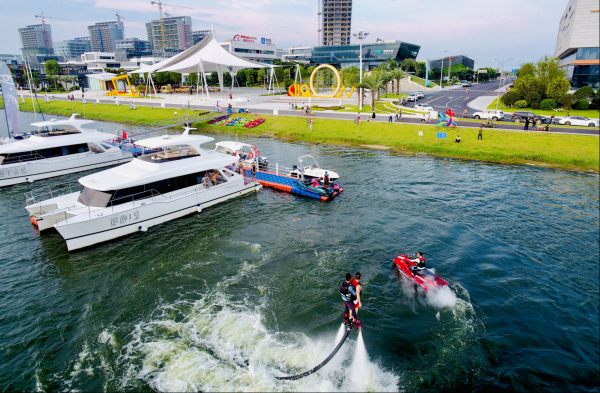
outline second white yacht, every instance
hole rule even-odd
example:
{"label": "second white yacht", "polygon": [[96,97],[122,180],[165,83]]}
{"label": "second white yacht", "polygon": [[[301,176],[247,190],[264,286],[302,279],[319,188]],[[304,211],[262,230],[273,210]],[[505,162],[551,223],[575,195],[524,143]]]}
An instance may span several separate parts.
{"label": "second white yacht", "polygon": [[154,150],[149,154],[142,154],[129,163],[80,178],[79,182],[83,187],[83,191],[70,193],[41,201],[36,201],[35,193],[28,197],[27,209],[40,230],[55,227],[66,241],[68,250],[75,250],[139,231],[143,232],[156,225],[191,213],[200,212],[205,208],[250,192],[258,191],[262,187],[257,181],[249,181],[239,174],[229,169],[236,161],[235,157],[199,148],[203,144],[215,138],[198,135],[189,135],[190,127],[182,135],[155,137],[136,142],[139,146]]}
{"label": "second white yacht", "polygon": [[112,135],[91,129],[84,129],[82,125],[94,123],[90,120],[83,120],[74,118],[78,114],[73,114],[69,119],[44,121],[31,124],[37,129],[31,137],[0,145],[0,187],[63,175],[127,162],[133,159],[132,154],[103,142],[112,138]]}

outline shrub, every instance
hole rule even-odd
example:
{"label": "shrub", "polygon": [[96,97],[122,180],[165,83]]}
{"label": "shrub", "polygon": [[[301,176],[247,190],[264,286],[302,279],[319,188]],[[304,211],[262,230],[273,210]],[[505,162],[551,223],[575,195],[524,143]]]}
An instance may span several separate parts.
{"label": "shrub", "polygon": [[541,95],[537,92],[535,92],[531,91],[533,92],[528,92],[528,93],[524,95],[523,99],[529,103],[531,104],[536,103],[540,104],[539,103],[541,100]]}
{"label": "shrub", "polygon": [[580,99],[575,103],[574,108],[580,110],[587,110],[589,107],[589,102],[586,100],[588,99]]}
{"label": "shrub", "polygon": [[599,107],[598,104],[593,103],[591,104],[590,104],[588,109],[591,110],[598,110]]}
{"label": "shrub", "polygon": [[509,107],[513,106],[516,102],[522,99],[521,94],[516,90],[511,90],[507,92],[500,98],[500,100],[505,106]]}
{"label": "shrub", "polygon": [[577,102],[577,98],[574,95],[570,94],[565,94],[558,99],[557,102],[563,106],[566,110],[570,110],[573,105]]}
{"label": "shrub", "polygon": [[540,108],[540,104],[538,102],[535,102],[531,103],[531,108],[534,109],[538,109]]}
{"label": "shrub", "polygon": [[527,101],[523,100],[520,100],[516,102],[515,101],[514,106],[516,108],[526,108],[528,105]]}
{"label": "shrub", "polygon": [[588,100],[586,99],[594,98],[596,94],[595,93],[593,89],[589,86],[586,86],[579,88],[574,94],[579,100],[584,99]]}
{"label": "shrub", "polygon": [[552,99],[544,99],[540,104],[540,108],[544,110],[552,110],[556,108],[557,108],[558,105],[556,101]]}

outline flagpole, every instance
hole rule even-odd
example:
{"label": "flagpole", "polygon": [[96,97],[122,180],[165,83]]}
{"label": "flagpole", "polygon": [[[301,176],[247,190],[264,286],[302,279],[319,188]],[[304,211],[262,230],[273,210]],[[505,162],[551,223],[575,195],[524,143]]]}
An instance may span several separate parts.
{"label": "flagpole", "polygon": [[5,112],[5,117],[7,126],[7,130],[9,141],[14,141],[14,139],[12,137],[10,127],[9,125],[7,112],[6,107],[6,102],[7,102],[4,98],[3,90],[1,90],[0,93],[2,94],[3,108]]}

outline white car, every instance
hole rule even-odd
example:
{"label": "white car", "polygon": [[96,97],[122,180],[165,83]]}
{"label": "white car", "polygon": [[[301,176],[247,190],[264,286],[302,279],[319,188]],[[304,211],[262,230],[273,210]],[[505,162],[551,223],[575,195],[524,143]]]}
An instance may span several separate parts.
{"label": "white car", "polygon": [[418,97],[416,93],[411,93],[406,97],[406,101],[411,101],[416,102],[418,99]]}
{"label": "white car", "polygon": [[416,110],[427,111],[429,112],[434,111],[434,108],[431,106],[427,104],[416,104],[414,108]]}
{"label": "white car", "polygon": [[421,99],[425,97],[424,93],[420,91],[417,91],[415,94],[417,95],[417,99]]}
{"label": "white car", "polygon": [[484,110],[482,111],[477,111],[473,113],[473,118],[476,119],[482,119],[486,120],[490,118],[494,121],[503,120],[504,116],[504,112],[499,110],[498,111],[494,110]]}
{"label": "white car", "polygon": [[599,123],[597,119],[591,119],[581,116],[570,116],[568,117],[564,117],[559,120],[559,124],[566,125],[580,126],[597,127]]}

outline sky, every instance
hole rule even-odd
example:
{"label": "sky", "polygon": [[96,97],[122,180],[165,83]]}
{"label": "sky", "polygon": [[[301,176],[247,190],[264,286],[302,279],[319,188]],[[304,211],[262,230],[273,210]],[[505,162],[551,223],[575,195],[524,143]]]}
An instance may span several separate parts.
{"label": "sky", "polygon": [[[499,67],[495,58],[508,60],[505,69],[518,68],[520,64],[554,54],[559,22],[569,0],[353,0],[352,33],[362,29],[370,34],[366,42],[374,41],[378,38],[386,40],[396,39],[420,45],[419,60],[439,58],[446,55],[467,55],[478,62],[479,67]],[[291,47],[317,45],[318,37],[318,0],[215,0],[202,2],[195,0],[167,0],[167,3],[194,8],[189,9],[166,6],[170,14],[192,16],[192,30],[209,30],[213,24],[218,41],[229,38],[236,34],[270,38],[277,47],[286,50]],[[47,19],[52,27],[53,41],[59,41],[87,35],[87,26],[102,21],[116,20],[116,11],[124,17],[125,36],[146,39],[145,22],[158,18],[158,8],[147,0],[27,0],[25,5],[14,1],[4,2],[0,16],[0,53],[21,55],[18,28],[42,22],[34,16],[43,12],[47,16],[71,19],[70,21]]]}

